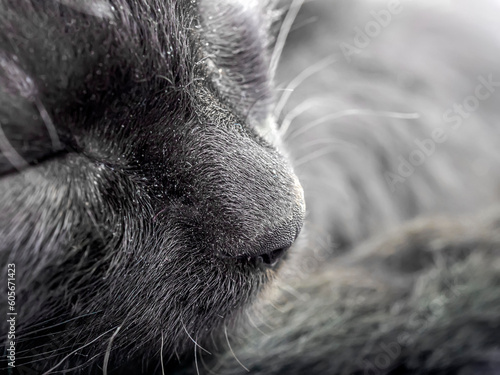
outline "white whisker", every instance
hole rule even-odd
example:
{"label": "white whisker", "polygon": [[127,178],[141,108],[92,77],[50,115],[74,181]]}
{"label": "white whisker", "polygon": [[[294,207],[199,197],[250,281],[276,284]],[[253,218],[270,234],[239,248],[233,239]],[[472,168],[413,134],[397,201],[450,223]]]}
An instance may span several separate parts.
{"label": "white whisker", "polygon": [[285,312],[281,309],[270,300],[269,300],[266,302],[270,304],[269,305],[273,307],[273,308],[281,313],[283,313]]}
{"label": "white whisker", "polygon": [[197,343],[194,347],[194,356],[195,364],[197,375],[200,375],[198,364],[197,353]]}
{"label": "white whisker", "polygon": [[40,114],[41,118],[44,123],[46,128],[49,133],[49,136],[52,142],[53,150],[59,150],[63,147],[60,140],[55,126],[48,112],[42,102],[37,98],[34,101],[34,102],[37,109]]}
{"label": "white whisker", "polygon": [[296,289],[291,286],[292,285],[286,284],[280,284],[282,285],[278,285],[278,287],[287,292],[296,298],[301,301],[304,301],[310,298],[308,294],[304,294],[300,292]]}
{"label": "white whisker", "polygon": [[274,78],[278,63],[291,28],[302,5],[305,0],[294,0],[290,6],[283,22],[280,29],[273,52],[271,58],[269,69],[269,74],[270,80],[273,80]]}
{"label": "white whisker", "polygon": [[243,368],[248,372],[250,372],[250,370],[242,364],[236,356],[230,344],[228,337],[227,331],[227,327],[225,326],[224,325],[224,330],[227,343],[230,350],[232,354],[235,359],[241,366]]}
{"label": "white whisker", "polygon": [[200,360],[202,364],[204,369],[209,373],[212,374],[217,375],[217,373],[216,373],[209,368],[208,367],[204,360],[203,361],[203,356],[200,356]]}
{"label": "white whisker", "polygon": [[20,171],[29,165],[25,160],[15,149],[11,144],[4,132],[0,122],[0,151],[10,163],[13,167]]}
{"label": "white whisker", "polygon": [[262,331],[253,320],[248,312],[246,312],[247,317],[252,326],[265,336],[269,337],[269,335]]}
{"label": "white whisker", "polygon": [[80,350],[90,345],[108,333],[115,329],[116,328],[111,328],[113,329],[108,330],[91,341],[84,345],[74,350],[67,355],[60,361],[54,366],[42,374],[42,375],[46,375],[50,374],[54,370],[62,364],[63,364],[65,360],[69,358],[72,355],[76,353]]}
{"label": "white whisker", "polygon": [[297,23],[291,28],[290,33],[297,30],[309,25],[318,21],[319,17],[315,16],[312,16],[299,23]]}
{"label": "white whisker", "polygon": [[315,146],[322,145],[334,145],[351,148],[354,149],[359,149],[359,146],[353,143],[348,142],[346,141],[333,138],[318,138],[320,139],[311,140],[313,141],[303,143],[300,147],[296,148],[299,149],[304,149]]}
{"label": "white whisker", "polygon": [[[274,330],[276,328],[267,323],[262,315],[263,315],[262,312],[255,310],[254,309],[255,317],[257,318],[261,321],[262,325],[263,325],[270,329],[270,330]],[[257,315],[258,314],[260,315]]]}
{"label": "white whisker", "polygon": [[103,363],[103,375],[107,375],[107,369],[109,361],[111,350],[112,344],[114,339],[120,330],[121,328],[121,326],[119,326],[113,334],[110,339],[109,342],[105,355]]}
{"label": "white whisker", "polygon": [[305,101],[300,104],[295,108],[288,113],[283,120],[280,125],[279,130],[280,135],[282,136],[288,131],[289,127],[297,117],[301,115],[316,106],[320,106],[325,102],[331,105],[331,101],[335,99],[325,98],[312,98]]}
{"label": "white whisker", "polygon": [[187,330],[184,324],[181,319],[181,323],[183,328],[188,336],[194,344],[204,351],[210,355],[212,354],[207,350],[200,346],[191,336]]}
{"label": "white whisker", "polygon": [[358,115],[363,116],[372,116],[383,117],[408,120],[417,119],[421,116],[416,113],[404,113],[384,111],[379,111],[359,109],[347,109],[330,114],[320,118],[303,127],[298,129],[287,137],[286,138],[287,141],[291,140],[302,134],[306,133],[315,127],[324,123],[330,120],[334,120],[345,117],[350,116]]}
{"label": "white whisker", "polygon": [[337,61],[336,54],[332,54],[305,69],[292,80],[290,82],[286,87],[275,108],[274,113],[275,118],[279,118],[280,115],[293,92],[298,86],[308,78],[318,72],[324,69],[333,63]]}
{"label": "white whisker", "polygon": [[339,151],[339,150],[336,145],[331,145],[318,150],[299,159],[294,163],[294,167],[298,167],[309,162],[322,156],[328,155],[328,154]]}
{"label": "white whisker", "polygon": [[161,339],[160,357],[161,363],[162,375],[165,375],[164,361],[163,356],[163,351],[164,341],[163,332],[162,330]]}

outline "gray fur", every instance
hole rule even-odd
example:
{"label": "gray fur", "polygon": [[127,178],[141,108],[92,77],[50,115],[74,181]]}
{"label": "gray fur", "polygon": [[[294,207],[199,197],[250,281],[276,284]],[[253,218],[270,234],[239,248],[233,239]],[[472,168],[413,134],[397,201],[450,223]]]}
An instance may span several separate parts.
{"label": "gray fur", "polygon": [[[493,4],[427,8],[403,1],[403,10],[358,54],[346,56],[344,43],[353,44],[353,27],[364,27],[386,4],[319,0],[305,4],[293,26],[276,75],[277,83],[307,76],[292,94],[273,85],[272,57],[279,28],[290,2],[184,1],[0,0],[0,122],[3,129],[0,189],[0,264],[17,263],[18,372],[42,372],[142,374],[178,373],[257,374],[499,374],[500,320],[499,210],[483,210],[498,203],[500,187],[499,93],[494,92],[453,131],[446,111],[475,93],[476,86],[491,77],[500,82],[499,48]],[[437,127],[449,134],[404,181],[393,185],[387,179],[418,146],[414,141],[428,139]],[[295,172],[304,187],[307,210],[306,227],[278,271],[261,269],[249,259],[288,244],[300,230],[304,214],[302,191]],[[290,96],[282,112],[281,95]]]}

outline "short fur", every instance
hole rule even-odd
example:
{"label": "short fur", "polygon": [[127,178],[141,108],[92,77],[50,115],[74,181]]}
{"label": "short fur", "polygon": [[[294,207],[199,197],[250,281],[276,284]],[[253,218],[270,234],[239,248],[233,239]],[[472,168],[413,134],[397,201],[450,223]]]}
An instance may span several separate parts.
{"label": "short fur", "polygon": [[[17,372],[150,374],[207,372],[237,374],[248,369],[257,374],[335,374],[470,373],[499,374],[500,283],[498,210],[472,216],[472,212],[498,202],[500,187],[500,141],[497,123],[499,95],[495,93],[414,172],[396,185],[386,178],[435,127],[446,127],[443,116],[447,109],[473,92],[479,75],[500,77],[494,52],[500,45],[484,20],[481,31],[471,31],[470,20],[487,19],[484,8],[423,11],[408,6],[362,53],[346,58],[339,46],[352,40],[352,27],[366,24],[372,8],[361,2],[314,2],[304,6],[291,32],[276,79],[312,73],[279,111],[289,91],[274,90],[273,49],[280,46],[278,34],[289,5],[268,2],[143,0],[84,1],[72,0],[0,0],[0,82],[1,166],[0,263],[4,271],[8,263],[17,264]],[[306,228],[280,269],[280,280],[263,288],[276,274],[275,269],[264,269],[248,259],[288,245],[300,231],[304,215],[302,190],[290,164],[303,182],[308,209]],[[337,61],[314,65],[311,57]],[[316,24],[307,24],[310,17],[320,17]],[[404,222],[422,215],[414,224]],[[446,216],[424,218],[439,213]]]}
{"label": "short fur", "polygon": [[[268,252],[283,245],[301,229],[303,213],[302,191],[287,161],[272,144],[272,137],[262,137],[253,125],[265,109],[249,105],[270,93],[262,66],[267,59],[268,39],[257,38],[252,46],[245,42],[248,33],[268,34],[273,18],[250,16],[236,4],[227,9],[227,19],[234,19],[233,39],[220,39],[201,31],[206,26],[194,3],[166,1],[137,2],[133,1],[101,2],[107,11],[95,7],[93,2],[1,1],[2,125],[12,145],[28,163],[35,150],[45,159],[31,168],[18,164],[19,174],[7,169],[15,154],[3,163],[7,174],[2,182],[2,267],[15,262],[18,276],[17,303],[19,314],[17,351],[20,364],[34,362],[37,371],[73,369],[94,372],[101,365],[112,336],[113,354],[107,368],[137,366],[136,371],[147,370],[152,358],[157,366],[161,342],[166,360],[190,352],[193,339],[200,343],[251,300],[257,290],[273,273],[232,258]],[[217,60],[207,48],[240,48],[246,61],[254,59],[251,69]],[[26,131],[54,126],[63,148],[55,150],[48,134],[33,132],[40,145],[19,137]],[[248,102],[237,101],[230,94],[245,89]],[[78,347],[82,348],[78,355],[71,354]]]}

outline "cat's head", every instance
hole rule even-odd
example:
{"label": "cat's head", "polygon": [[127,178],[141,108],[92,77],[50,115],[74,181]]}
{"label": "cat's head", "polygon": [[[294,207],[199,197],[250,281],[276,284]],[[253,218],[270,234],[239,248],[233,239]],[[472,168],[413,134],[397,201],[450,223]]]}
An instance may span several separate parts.
{"label": "cat's head", "polygon": [[20,347],[32,361],[37,349],[44,354],[37,363],[46,370],[80,346],[82,350],[63,361],[58,369],[101,359],[112,339],[111,362],[159,351],[161,342],[165,353],[180,353],[224,324],[249,301],[276,271],[276,265],[297,237],[304,218],[303,191],[282,150],[273,115],[272,58],[274,39],[270,33],[280,15],[262,2],[229,0],[192,2],[184,1],[34,1],[11,2],[2,9],[0,36],[0,122],[2,126],[0,245],[2,265],[16,263]]}

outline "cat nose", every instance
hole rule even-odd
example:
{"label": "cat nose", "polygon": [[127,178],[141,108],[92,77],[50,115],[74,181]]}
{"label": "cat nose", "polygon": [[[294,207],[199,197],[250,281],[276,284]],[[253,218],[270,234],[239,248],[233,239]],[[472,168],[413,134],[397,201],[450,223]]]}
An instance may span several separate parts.
{"label": "cat nose", "polygon": [[273,251],[269,253],[262,254],[250,260],[258,266],[261,266],[269,268],[273,268],[278,264],[280,260],[285,254],[289,247],[290,246],[282,248]]}
{"label": "cat nose", "polygon": [[297,217],[291,222],[280,228],[273,233],[270,234],[269,238],[263,240],[263,247],[259,254],[255,256],[254,262],[258,265],[271,268],[275,267],[284,256],[289,248],[292,246],[299,234],[302,227],[303,219],[302,217]]}
{"label": "cat nose", "polygon": [[266,268],[274,268],[286,254],[297,238],[302,228],[304,218],[302,210],[297,210],[292,217],[284,223],[269,231],[266,235],[259,238],[253,246],[251,251],[235,256],[237,260]]}
{"label": "cat nose", "polygon": [[[245,225],[240,225],[239,230],[233,231],[235,242],[231,241],[231,237],[227,237],[223,249],[219,250],[218,255],[227,258],[235,259],[240,263],[249,264],[266,268],[271,268],[275,267],[291,247],[297,238],[302,228],[305,217],[305,205],[303,189],[295,175],[291,175],[291,180],[286,190],[267,206],[262,205],[255,210],[247,209],[244,214],[239,217]],[[281,199],[281,205],[273,206],[273,202],[277,202]],[[220,225],[227,228],[227,225]]]}

